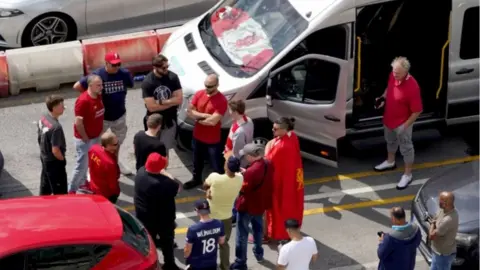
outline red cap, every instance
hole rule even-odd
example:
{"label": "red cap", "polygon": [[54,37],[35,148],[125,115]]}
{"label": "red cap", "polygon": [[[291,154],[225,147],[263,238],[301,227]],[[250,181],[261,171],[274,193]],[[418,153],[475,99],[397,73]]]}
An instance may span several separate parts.
{"label": "red cap", "polygon": [[147,171],[151,173],[159,173],[165,168],[167,160],[166,159],[166,158],[161,155],[157,153],[151,153],[148,157],[145,166],[146,171]]}
{"label": "red cap", "polygon": [[111,64],[117,64],[121,63],[121,60],[119,55],[115,52],[108,52],[105,56],[105,61]]}

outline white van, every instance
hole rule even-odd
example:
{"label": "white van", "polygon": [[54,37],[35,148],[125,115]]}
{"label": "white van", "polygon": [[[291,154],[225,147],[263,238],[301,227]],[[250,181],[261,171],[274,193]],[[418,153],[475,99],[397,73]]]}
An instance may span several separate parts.
{"label": "white van", "polygon": [[[384,92],[391,67],[390,63],[397,56],[407,56],[412,66],[410,72],[421,85],[424,111],[415,124],[422,127],[434,125],[438,129],[454,124],[479,122],[479,4],[477,0],[447,0],[443,1],[397,0],[226,0],[220,2],[208,12],[184,25],[171,35],[162,52],[169,58],[171,70],[179,74],[185,97],[178,116],[180,142],[188,147],[191,141],[193,122],[186,117],[185,111],[194,92],[204,88],[203,83],[207,74],[215,73],[219,75],[221,92],[230,99],[245,99],[247,104],[247,113],[255,122],[255,137],[262,143],[271,137],[271,121],[281,116],[292,116],[297,119],[295,130],[299,137],[303,156],[333,166],[337,165],[337,141],[347,136],[369,135],[382,130],[382,111],[374,110],[374,100]],[[231,120],[225,115],[223,126],[226,135]]]}

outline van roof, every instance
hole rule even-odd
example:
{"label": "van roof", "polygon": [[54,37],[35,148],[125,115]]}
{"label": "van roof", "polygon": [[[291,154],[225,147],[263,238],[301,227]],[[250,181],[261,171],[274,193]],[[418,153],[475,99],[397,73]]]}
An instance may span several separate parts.
{"label": "van roof", "polygon": [[[341,0],[289,0],[291,4],[297,11],[303,17],[309,21],[313,19],[314,18],[326,8],[335,2],[339,1],[343,1]],[[306,17],[307,12],[308,13],[311,12],[311,14],[309,18]]]}
{"label": "van roof", "polygon": [[0,257],[21,251],[39,247],[69,244],[104,243],[112,242],[121,238],[123,231],[121,219],[115,207],[107,200],[101,196],[83,195],[63,195],[59,196],[40,196],[2,200],[0,204],[0,244]]}

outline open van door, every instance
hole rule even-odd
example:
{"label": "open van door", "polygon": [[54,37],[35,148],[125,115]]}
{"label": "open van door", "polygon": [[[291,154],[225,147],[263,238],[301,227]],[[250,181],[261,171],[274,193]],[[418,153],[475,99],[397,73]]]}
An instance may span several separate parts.
{"label": "open van door", "polygon": [[345,119],[346,111],[346,101],[348,85],[348,61],[324,55],[308,54],[272,71],[269,75],[267,86],[267,113],[270,120],[274,121],[282,116],[295,118],[295,131],[299,138],[302,156],[333,167],[338,167],[337,140],[346,135]]}

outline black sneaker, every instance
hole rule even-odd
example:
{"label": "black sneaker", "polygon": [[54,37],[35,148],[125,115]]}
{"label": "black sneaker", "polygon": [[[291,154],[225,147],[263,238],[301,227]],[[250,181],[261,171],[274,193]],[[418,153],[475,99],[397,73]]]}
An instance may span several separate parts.
{"label": "black sneaker", "polygon": [[188,190],[192,189],[201,185],[202,183],[203,182],[199,181],[193,179],[183,184],[183,189]]}

